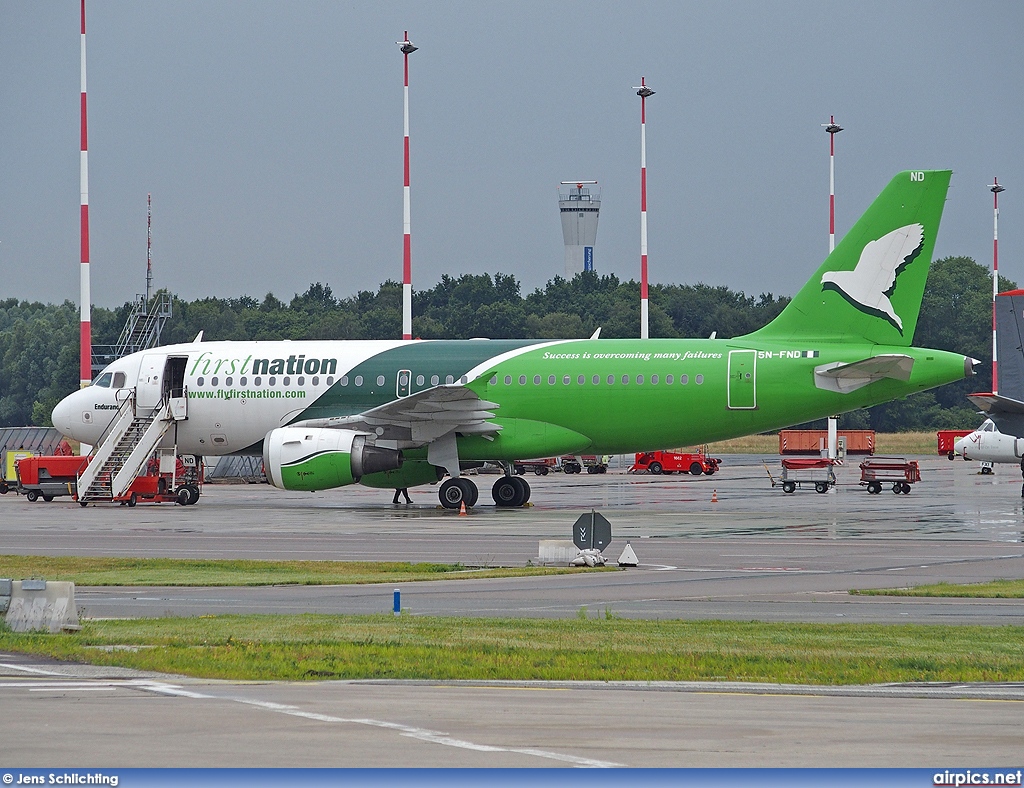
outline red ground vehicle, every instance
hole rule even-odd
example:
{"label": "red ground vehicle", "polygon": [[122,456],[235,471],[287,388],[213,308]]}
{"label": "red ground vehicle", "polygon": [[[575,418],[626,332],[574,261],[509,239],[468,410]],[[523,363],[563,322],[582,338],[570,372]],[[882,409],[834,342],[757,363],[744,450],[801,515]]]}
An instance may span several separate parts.
{"label": "red ground vehicle", "polygon": [[635,454],[635,463],[630,469],[630,473],[670,474],[676,472],[698,475],[704,474],[711,475],[719,470],[720,459],[707,456],[706,449],[695,453],[680,453],[665,451],[644,452]]}
{"label": "red ground vehicle", "polygon": [[44,501],[51,502],[56,496],[75,495],[78,475],[87,465],[91,458],[78,456],[44,456],[24,457],[16,462],[17,484],[17,492],[26,496],[29,501],[33,502],[42,497]]}
{"label": "red ground vehicle", "polygon": [[541,476],[546,475],[557,466],[557,459],[553,457],[549,458],[543,458],[515,461],[513,465],[515,473],[519,475],[523,474],[528,470],[532,470],[536,475]]}
{"label": "red ground vehicle", "polygon": [[[50,455],[23,458],[17,462],[17,492],[24,495],[31,503],[41,498],[48,503],[58,496],[71,496],[77,500],[77,481],[79,475],[89,463],[92,457]],[[139,501],[167,502],[188,505],[196,502],[200,494],[199,480],[202,474],[189,469],[178,458],[176,471],[173,477],[170,473],[160,473],[158,460],[150,460],[147,475],[138,476],[123,496],[116,498],[117,502],[133,506]]]}
{"label": "red ground vehicle", "polygon": [[947,456],[951,460],[955,459],[954,443],[960,438],[971,434],[974,430],[941,430],[936,433],[937,436],[938,454]]}

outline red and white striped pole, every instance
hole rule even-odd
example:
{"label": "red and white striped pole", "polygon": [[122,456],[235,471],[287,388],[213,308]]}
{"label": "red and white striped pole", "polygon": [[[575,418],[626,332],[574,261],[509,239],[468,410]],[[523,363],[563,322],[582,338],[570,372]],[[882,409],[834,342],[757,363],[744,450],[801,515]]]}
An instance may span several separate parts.
{"label": "red and white striped pole", "polygon": [[640,339],[649,339],[648,265],[647,232],[646,164],[646,99],[656,93],[646,86],[645,78],[641,77],[641,87],[634,86],[637,91],[637,95],[641,97],[641,330]]}
{"label": "red and white striped pole", "polygon": [[835,135],[844,129],[834,122],[834,116],[830,116],[830,122],[827,124],[821,124],[830,136],[830,195],[829,212],[830,216],[829,223],[829,252],[831,253],[835,247],[835,228],[834,213],[835,203],[834,180],[834,147]]}
{"label": "red and white striped pole", "polygon": [[84,388],[90,384],[92,377],[91,346],[91,308],[89,254],[88,185],[87,122],[86,77],[86,23],[85,0],[81,0],[81,104],[80,207],[81,262],[80,273],[80,386]]}
{"label": "red and white striped pole", "polygon": [[994,178],[994,183],[989,187],[993,195],[994,222],[993,245],[993,270],[992,274],[993,286],[992,331],[992,383],[991,390],[993,394],[998,393],[997,372],[996,300],[998,291],[998,194],[1006,189],[998,183],[998,178]]}
{"label": "red and white striped pole", "polygon": [[152,267],[151,262],[152,258],[151,251],[151,194],[147,194],[147,260],[146,293],[146,308],[148,309],[151,296],[152,282]]}
{"label": "red and white striped pole", "polygon": [[409,55],[418,49],[408,40],[408,31],[405,31],[404,40],[397,42],[404,56],[404,178],[403,203],[403,340],[412,340],[412,294],[411,271],[411,216],[410,183],[409,98]]}

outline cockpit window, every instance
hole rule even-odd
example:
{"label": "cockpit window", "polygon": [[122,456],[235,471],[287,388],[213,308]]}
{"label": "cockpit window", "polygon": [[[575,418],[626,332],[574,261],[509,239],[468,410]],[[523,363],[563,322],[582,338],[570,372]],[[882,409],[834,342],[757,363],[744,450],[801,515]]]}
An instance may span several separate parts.
{"label": "cockpit window", "polygon": [[109,388],[111,384],[112,374],[108,372],[103,374],[97,379],[93,385],[105,388]]}
{"label": "cockpit window", "polygon": [[991,421],[986,421],[982,427],[982,431],[989,432],[995,431],[995,424]]}
{"label": "cockpit window", "polygon": [[125,387],[126,380],[126,376],[124,372],[116,372],[113,376],[113,381],[112,386],[116,389],[121,389]]}

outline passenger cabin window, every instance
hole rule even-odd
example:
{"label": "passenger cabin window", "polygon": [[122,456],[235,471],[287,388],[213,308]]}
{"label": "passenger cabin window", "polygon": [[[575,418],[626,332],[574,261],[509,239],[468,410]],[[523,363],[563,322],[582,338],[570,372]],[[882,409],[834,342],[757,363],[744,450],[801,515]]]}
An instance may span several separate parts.
{"label": "passenger cabin window", "polygon": [[361,375],[357,375],[355,378],[354,382],[355,386],[360,387],[363,385],[363,378]]}
{"label": "passenger cabin window", "polygon": [[454,383],[454,377],[451,375],[447,375],[445,380],[446,384],[450,384]]}
{"label": "passenger cabin window", "polygon": [[204,377],[200,377],[196,379],[196,385],[201,388],[204,384]]}
{"label": "passenger cabin window", "polygon": [[342,376],[340,380],[340,385],[344,387],[344,386],[348,386],[349,380],[348,376]]}
{"label": "passenger cabin window", "polygon": [[379,375],[378,377],[377,375],[376,381],[378,386],[383,386],[385,383],[385,378],[383,375]]}
{"label": "passenger cabin window", "polygon": [[423,375],[417,375],[416,380],[416,385],[418,386],[422,386],[424,385],[425,379]]}
{"label": "passenger cabin window", "polygon": [[233,379],[230,377],[226,377],[225,380],[225,385],[227,386],[231,386],[232,384]]}
{"label": "passenger cabin window", "polygon": [[247,377],[243,376],[239,378],[239,384],[243,387],[247,385]]}
{"label": "passenger cabin window", "polygon": [[701,374],[699,374],[695,376],[695,381],[696,385],[702,385],[704,381],[704,376]]}
{"label": "passenger cabin window", "polygon": [[432,375],[430,380],[432,386],[435,386],[439,384],[439,376],[437,375]]}

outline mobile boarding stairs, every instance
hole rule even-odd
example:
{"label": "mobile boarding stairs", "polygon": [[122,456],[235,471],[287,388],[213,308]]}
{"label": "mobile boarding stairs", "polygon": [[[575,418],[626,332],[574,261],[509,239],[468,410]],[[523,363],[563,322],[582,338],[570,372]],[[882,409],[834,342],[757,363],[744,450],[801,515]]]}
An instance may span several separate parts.
{"label": "mobile boarding stairs", "polygon": [[139,401],[139,393],[133,388],[122,403],[110,425],[100,438],[92,460],[79,476],[77,486],[79,503],[83,506],[90,502],[107,502],[123,499],[131,485],[143,471],[158,445],[174,424],[187,418],[187,400],[184,390],[169,391],[165,391],[156,405]]}

